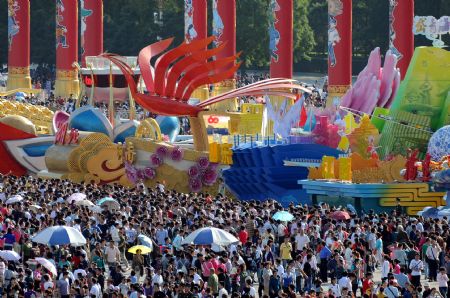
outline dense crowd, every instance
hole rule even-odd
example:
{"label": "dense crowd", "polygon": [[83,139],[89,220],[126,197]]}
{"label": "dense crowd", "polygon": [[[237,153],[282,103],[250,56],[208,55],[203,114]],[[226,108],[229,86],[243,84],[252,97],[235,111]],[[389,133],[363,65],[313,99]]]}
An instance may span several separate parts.
{"label": "dense crowd", "polygon": [[[410,218],[404,215],[400,207],[389,213],[376,214],[371,211],[360,215],[324,204],[312,206],[290,204],[285,210],[294,215],[294,220],[286,222],[272,220],[273,213],[284,209],[276,201],[260,202],[256,201],[244,202],[225,197],[199,193],[184,194],[168,189],[161,183],[151,190],[142,185],[130,189],[117,185],[76,184],[67,181],[45,180],[29,177],[2,176],[0,185],[2,204],[0,210],[1,235],[0,250],[15,250],[22,257],[19,262],[0,261],[0,289],[6,297],[278,297],[447,297],[450,266],[450,259],[447,250],[450,239],[447,219]],[[80,231],[87,240],[87,245],[80,247],[63,246],[53,247],[32,242],[31,237],[42,229],[56,225],[69,225]],[[183,245],[182,240],[195,229],[210,226],[221,228],[236,236],[240,242],[227,247]],[[98,211],[66,202],[72,193],[84,193],[92,203],[106,196],[116,199],[120,204],[120,209]],[[139,234],[151,238],[153,250],[150,254],[129,254],[127,249],[139,243]],[[57,276],[53,275],[43,267],[32,260],[37,257],[45,257],[57,266]],[[7,198],[20,193],[25,201],[6,205]],[[351,217],[341,217],[346,211]]]}

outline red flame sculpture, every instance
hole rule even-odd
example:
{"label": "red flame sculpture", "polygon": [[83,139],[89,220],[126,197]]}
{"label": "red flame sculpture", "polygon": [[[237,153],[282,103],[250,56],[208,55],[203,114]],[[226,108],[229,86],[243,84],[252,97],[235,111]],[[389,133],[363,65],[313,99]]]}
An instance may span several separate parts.
{"label": "red flame sculpture", "polygon": [[[216,83],[233,78],[240,65],[234,63],[240,54],[219,59],[212,58],[223,49],[224,44],[214,49],[206,50],[207,46],[213,41],[215,37],[210,37],[205,39],[197,40],[187,43],[183,43],[179,46],[167,51],[165,50],[172,44],[173,38],[160,41],[143,48],[139,54],[138,61],[143,79],[150,94],[143,94],[138,92],[136,83],[133,78],[133,72],[130,66],[123,62],[118,55],[105,53],[101,55],[119,67],[124,75],[130,88],[131,93],[135,101],[144,108],[156,114],[170,116],[188,116],[195,117],[209,105],[228,99],[240,96],[259,95],[270,95],[286,97],[295,99],[296,95],[288,90],[298,89],[309,94],[309,90],[288,79],[268,79],[213,97],[195,106],[186,103],[195,89],[204,85]],[[159,55],[153,67],[150,61]]]}

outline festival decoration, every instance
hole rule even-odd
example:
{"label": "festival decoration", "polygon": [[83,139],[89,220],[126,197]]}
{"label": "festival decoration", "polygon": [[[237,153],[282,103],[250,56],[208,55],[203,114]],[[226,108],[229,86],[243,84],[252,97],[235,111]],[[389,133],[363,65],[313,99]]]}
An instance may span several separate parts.
{"label": "festival decoration", "polygon": [[434,160],[440,160],[444,157],[448,155],[450,152],[450,125],[448,125],[441,128],[434,133],[431,137],[428,143],[428,152]]}
{"label": "festival decoration", "polygon": [[354,111],[371,114],[376,107],[380,107],[389,108],[396,96],[400,81],[400,72],[396,69],[397,57],[389,51],[386,54],[383,68],[381,68],[381,60],[380,49],[376,48],[370,54],[367,66],[360,73],[355,83],[352,87],[341,99],[341,106],[348,108],[352,111]]}
{"label": "festival decoration", "polygon": [[442,48],[446,46],[442,39],[441,35],[450,34],[450,16],[443,16],[438,19],[432,16],[414,16],[413,33],[416,35],[424,35],[428,39],[432,41],[433,47]]}
{"label": "festival decoration", "polygon": [[300,118],[300,112],[304,104],[304,96],[288,109],[287,103],[287,99],[284,100],[279,107],[274,107],[269,97],[266,97],[266,102],[267,118],[273,122],[273,132],[283,138],[287,138],[290,134],[290,131],[294,124],[298,122]]}
{"label": "festival decoration", "polygon": [[86,66],[86,56],[95,56],[100,55],[103,51],[103,0],[80,0],[80,14],[81,18],[80,23],[80,39],[81,53],[82,57],[81,60],[83,66]]}
{"label": "festival decoration", "polygon": [[270,77],[275,78],[292,78],[293,66],[293,0],[270,0],[269,5],[269,37],[270,65]]}
{"label": "festival decoration", "polygon": [[414,35],[412,31],[413,26],[414,8],[414,0],[389,0],[389,50],[397,57],[400,74],[402,79],[405,77],[410,61],[414,51]]}
{"label": "festival decoration", "polygon": [[352,64],[352,0],[329,0],[328,3],[328,94],[329,92],[327,106],[331,108],[334,98],[340,98],[347,91],[351,84]]}
{"label": "festival decoration", "polygon": [[13,90],[19,88],[31,88],[30,65],[30,0],[7,0],[8,10],[7,18],[8,26],[8,75],[7,86],[8,90]]}

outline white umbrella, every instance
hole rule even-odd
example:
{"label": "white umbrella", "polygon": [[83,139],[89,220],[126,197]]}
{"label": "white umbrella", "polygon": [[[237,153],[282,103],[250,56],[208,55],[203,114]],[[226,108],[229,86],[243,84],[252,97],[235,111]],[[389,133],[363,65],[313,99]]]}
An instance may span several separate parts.
{"label": "white umbrella", "polygon": [[15,195],[13,196],[12,196],[6,200],[6,204],[12,204],[17,203],[23,201],[24,198],[20,195]]}
{"label": "white umbrella", "polygon": [[86,199],[86,195],[82,193],[75,193],[71,195],[67,198],[67,203],[69,204],[73,204],[71,203],[79,201]]}
{"label": "white umbrella", "polygon": [[49,245],[65,245],[70,244],[76,246],[86,245],[86,240],[84,236],[76,229],[71,227],[65,226],[53,226],[45,229],[37,233],[32,239],[33,242]]}
{"label": "white umbrella", "polygon": [[21,257],[20,256],[19,254],[14,251],[6,250],[2,250],[4,251],[0,251],[0,257],[5,260],[8,261],[19,261]]}
{"label": "white umbrella", "polygon": [[51,272],[54,277],[58,276],[57,275],[57,270],[54,264],[47,259],[39,257],[37,257],[34,259],[49,271]]}
{"label": "white umbrella", "polygon": [[30,205],[29,208],[31,211],[37,212],[43,208],[37,205]]}
{"label": "white umbrella", "polygon": [[90,207],[91,206],[95,206],[94,203],[93,203],[90,201],[85,199],[83,200],[77,201],[76,200],[75,205],[80,206]]}
{"label": "white umbrella", "polygon": [[106,206],[109,210],[114,209],[120,209],[120,203],[116,200],[110,197],[106,197],[96,202],[96,205],[103,207],[105,207]]}
{"label": "white umbrella", "polygon": [[228,232],[224,230],[212,227],[207,227],[198,229],[187,236],[182,242],[182,244],[208,245],[217,244],[217,245],[226,246],[230,244],[240,242],[237,238]]}
{"label": "white umbrella", "polygon": [[104,210],[99,206],[93,205],[95,206],[89,206],[88,208],[95,213],[100,213]]}

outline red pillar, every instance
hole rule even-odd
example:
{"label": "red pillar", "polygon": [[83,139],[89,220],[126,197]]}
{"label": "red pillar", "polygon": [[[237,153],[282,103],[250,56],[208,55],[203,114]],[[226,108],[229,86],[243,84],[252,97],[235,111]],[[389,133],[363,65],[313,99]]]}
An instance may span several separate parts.
{"label": "red pillar", "polygon": [[352,81],[352,0],[329,0],[328,4],[328,82],[329,86],[328,91],[331,96],[328,97],[332,100],[334,96],[342,96],[350,86]]}
{"label": "red pillar", "polygon": [[269,13],[269,47],[271,59],[270,62],[270,76],[273,78],[292,78],[293,66],[293,0],[270,0]]}
{"label": "red pillar", "polygon": [[103,0],[80,0],[80,6],[81,30],[80,34],[81,38],[80,44],[81,43],[82,64],[84,67],[86,62],[85,59],[86,56],[95,56],[100,55],[103,51]]}
{"label": "red pillar", "polygon": [[20,88],[31,88],[30,67],[30,0],[13,0],[8,2],[8,79],[7,86],[9,90]]}
{"label": "red pillar", "polygon": [[222,58],[232,56],[236,54],[236,0],[213,0],[213,33],[216,37],[216,46],[226,42],[225,48],[221,52],[217,54],[217,58]]}
{"label": "red pillar", "polygon": [[390,0],[390,17],[389,15],[390,23],[389,48],[399,59],[397,66],[400,68],[401,79],[403,79],[407,71],[409,64],[414,52],[414,36],[413,32],[414,10],[414,0]]}
{"label": "red pillar", "polygon": [[[217,59],[233,56],[236,54],[236,0],[212,0],[213,28],[213,34],[216,38],[214,43],[216,47],[225,43],[224,49],[216,55]],[[225,80],[219,83],[214,86],[214,94],[219,95],[232,90],[236,88],[236,82],[234,78],[229,80]],[[237,109],[236,100],[230,100],[213,105],[212,109],[220,111],[233,111]]]}
{"label": "red pillar", "polygon": [[56,72],[55,95],[58,96],[68,97],[72,94],[74,97],[78,97],[79,88],[78,83],[77,70],[71,65],[75,62],[78,62],[78,0],[56,0]]}
{"label": "red pillar", "polygon": [[185,4],[185,40],[188,42],[198,39],[203,39],[207,37],[207,0],[184,0]]}

